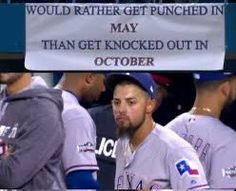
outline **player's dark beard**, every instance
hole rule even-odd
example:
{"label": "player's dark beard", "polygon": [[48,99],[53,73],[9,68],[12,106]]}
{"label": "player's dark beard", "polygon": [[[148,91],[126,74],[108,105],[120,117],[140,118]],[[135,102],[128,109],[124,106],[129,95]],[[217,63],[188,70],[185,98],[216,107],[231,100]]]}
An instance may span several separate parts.
{"label": "player's dark beard", "polygon": [[131,124],[128,128],[122,128],[118,127],[117,130],[118,137],[121,137],[127,135],[130,137],[134,136],[133,135],[142,125],[144,123],[145,117],[143,117],[142,121],[141,119],[139,123],[134,125],[135,124]]}
{"label": "player's dark beard", "polygon": [[123,137],[124,135],[128,135],[129,137],[133,137],[132,136],[139,127],[140,126],[131,127],[130,125],[130,127],[126,129],[124,128],[117,128],[118,137]]}

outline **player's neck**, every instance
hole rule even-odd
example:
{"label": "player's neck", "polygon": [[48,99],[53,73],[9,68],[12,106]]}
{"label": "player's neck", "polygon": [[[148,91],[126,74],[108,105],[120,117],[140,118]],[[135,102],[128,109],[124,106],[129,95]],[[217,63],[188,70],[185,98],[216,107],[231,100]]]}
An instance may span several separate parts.
{"label": "player's neck", "polygon": [[20,77],[17,81],[9,85],[7,85],[7,91],[8,95],[14,95],[20,92],[25,88],[30,85],[32,80],[31,78],[31,74],[30,73],[26,73]]}
{"label": "player's neck", "polygon": [[190,111],[191,114],[200,115],[210,116],[215,118],[219,118],[220,114],[218,111],[213,109],[213,108],[206,106],[193,106]]}
{"label": "player's neck", "polygon": [[134,134],[131,138],[130,141],[130,147],[132,152],[136,150],[137,148],[151,132],[154,128],[155,126],[155,122],[152,120],[148,122],[147,123],[142,125],[143,126],[139,128]]}
{"label": "player's neck", "polygon": [[211,92],[200,92],[202,93],[197,92],[195,100],[192,108],[190,111],[192,114],[209,116],[217,118],[219,118],[221,113],[223,104],[222,101],[218,95]]}

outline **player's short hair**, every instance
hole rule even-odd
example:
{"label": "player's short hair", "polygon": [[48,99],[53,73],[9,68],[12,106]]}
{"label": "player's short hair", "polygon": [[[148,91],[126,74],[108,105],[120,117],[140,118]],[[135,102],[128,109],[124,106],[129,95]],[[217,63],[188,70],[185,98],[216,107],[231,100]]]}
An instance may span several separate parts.
{"label": "player's short hair", "polygon": [[235,73],[229,72],[221,72],[215,71],[217,72],[203,72],[195,73],[193,74],[194,80],[195,85],[196,89],[202,90],[203,89],[209,89],[209,90],[217,88],[217,87],[223,83],[232,79],[235,75]]}
{"label": "player's short hair", "polygon": [[228,80],[225,79],[223,80],[211,81],[205,82],[195,81],[194,83],[197,90],[205,90],[203,89],[213,90],[215,89],[224,82]]}

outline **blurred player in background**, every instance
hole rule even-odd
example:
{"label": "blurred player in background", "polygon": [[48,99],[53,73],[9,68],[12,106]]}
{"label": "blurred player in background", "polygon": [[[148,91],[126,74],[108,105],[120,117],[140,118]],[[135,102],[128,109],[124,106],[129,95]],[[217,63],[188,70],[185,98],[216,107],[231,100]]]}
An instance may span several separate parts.
{"label": "blurred player in background", "polygon": [[189,111],[190,107],[191,108],[194,101],[195,91],[194,85],[192,77],[192,74],[186,73],[169,73],[151,72],[152,76],[158,87],[158,92],[156,100],[157,100],[157,108],[153,114],[153,117],[154,121],[162,125],[165,125],[177,116],[184,112]]}
{"label": "blurred player in background", "polygon": [[2,90],[0,94],[0,168],[0,188],[11,188],[27,190],[47,189],[50,190],[65,189],[65,186],[62,171],[61,157],[64,139],[64,132],[61,114],[63,108],[63,104],[61,96],[61,91],[47,88],[45,83],[41,78],[37,77],[32,78],[30,73],[0,73],[0,83],[7,85]]}
{"label": "blurred player in background", "polygon": [[222,110],[233,102],[236,97],[236,79],[235,74],[231,73],[217,72],[203,72],[194,74],[196,89],[196,96],[194,104],[190,111],[182,114],[169,123],[166,127],[170,128],[190,143],[196,150],[203,165],[210,187],[211,188],[236,188],[236,132],[232,129],[224,124],[219,120]]}
{"label": "blurred player in background", "polygon": [[162,127],[153,121],[152,116],[156,103],[155,99],[156,95],[155,84],[150,74],[146,73],[127,73],[113,74],[108,77],[107,82],[108,86],[114,89],[113,96],[112,105],[114,117],[117,124],[119,138],[116,150],[116,166],[115,189],[164,189],[168,188],[179,189],[186,189],[203,188],[208,187],[203,169],[195,151],[189,144],[170,130]]}
{"label": "blurred player in background", "polygon": [[97,180],[97,172],[98,168],[97,163],[95,156],[96,142],[96,128],[94,123],[88,112],[85,108],[81,106],[80,102],[91,102],[97,100],[102,92],[105,91],[105,75],[102,73],[64,73],[57,87],[63,90],[62,94],[64,102],[64,109],[62,114],[66,135],[64,148],[63,153],[63,162],[66,179],[67,188],[72,189],[94,189],[99,188],[99,184]]}

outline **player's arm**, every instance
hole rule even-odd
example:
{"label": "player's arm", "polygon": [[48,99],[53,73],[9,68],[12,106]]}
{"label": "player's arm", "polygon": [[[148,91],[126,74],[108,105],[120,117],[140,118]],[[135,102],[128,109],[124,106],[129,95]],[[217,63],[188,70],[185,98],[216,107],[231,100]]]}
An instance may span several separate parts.
{"label": "player's arm", "polygon": [[97,163],[95,155],[96,140],[96,133],[97,132],[93,131],[94,126],[92,119],[88,118],[88,114],[82,112],[78,112],[75,110],[69,110],[63,115],[66,137],[64,144],[63,157],[62,155],[65,173],[66,181],[68,188],[79,188],[77,189],[83,188],[92,189],[100,187],[94,175],[98,169]]}
{"label": "player's arm", "polygon": [[36,103],[37,111],[33,108],[29,107],[28,112],[32,115],[23,121],[22,124],[19,124],[20,128],[25,129],[14,139],[14,144],[8,145],[10,149],[6,157],[1,158],[0,163],[0,188],[19,188],[28,182],[44,167],[47,162],[56,152],[63,144],[63,140],[64,136],[63,129],[61,121],[61,117],[58,110],[54,104],[45,100],[44,102]]}
{"label": "player's arm", "polygon": [[76,170],[78,171],[73,171],[69,173],[66,177],[66,182],[68,190],[69,189],[99,189],[100,187],[98,182],[94,177],[93,175],[94,171],[90,170]]}
{"label": "player's arm", "polygon": [[223,147],[214,152],[213,157],[212,155],[211,161],[212,161],[210,174],[211,186],[218,189],[222,188],[229,189],[236,188],[236,157],[235,153],[236,149],[236,144],[234,143],[230,143],[232,144],[229,144],[225,147]]}
{"label": "player's arm", "polygon": [[195,150],[189,145],[189,147],[179,149],[174,151],[169,154],[171,156],[168,160],[172,161],[170,163],[169,169],[171,177],[171,187],[174,189],[186,189],[190,190],[195,189],[202,189],[207,188],[209,187],[206,178],[203,168]]}

